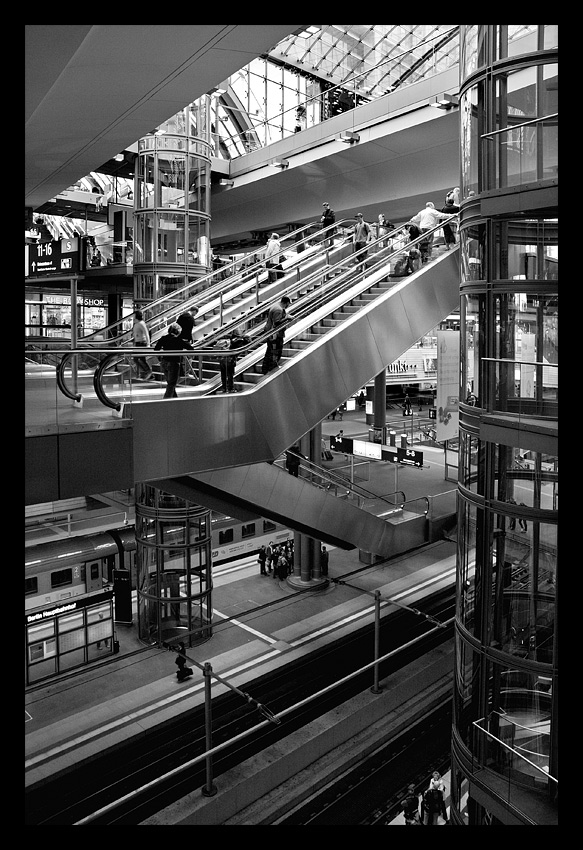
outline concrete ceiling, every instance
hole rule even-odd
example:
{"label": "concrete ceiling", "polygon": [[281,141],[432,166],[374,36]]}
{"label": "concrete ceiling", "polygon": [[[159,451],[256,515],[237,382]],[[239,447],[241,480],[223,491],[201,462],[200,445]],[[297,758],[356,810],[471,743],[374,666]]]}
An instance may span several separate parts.
{"label": "concrete ceiling", "polygon": [[152,25],[25,25],[25,206],[36,208],[131,145],[180,109],[277,44],[282,38],[305,25]]}

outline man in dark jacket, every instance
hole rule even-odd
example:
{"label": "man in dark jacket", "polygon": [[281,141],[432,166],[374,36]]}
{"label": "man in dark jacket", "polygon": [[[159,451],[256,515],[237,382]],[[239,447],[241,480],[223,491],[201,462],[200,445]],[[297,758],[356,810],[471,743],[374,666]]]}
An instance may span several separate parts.
{"label": "man in dark jacket", "polygon": [[192,333],[195,323],[195,318],[199,311],[197,307],[193,306],[186,311],[180,314],[175,322],[180,326],[181,330],[180,337],[187,342],[192,343]]}
{"label": "man in dark jacket", "polygon": [[[155,351],[169,351],[192,350],[192,345],[180,337],[181,327],[176,323],[172,323],[168,328],[168,333],[159,339],[154,347]],[[176,387],[180,372],[181,357],[160,357],[159,359],[166,378],[167,387],[163,398],[177,398]]]}
{"label": "man in dark jacket", "polygon": [[[321,226],[323,230],[335,223],[335,214],[326,201],[323,205],[323,213],[321,217]],[[333,237],[334,231],[332,228],[323,238],[323,245],[330,248],[333,244]]]}

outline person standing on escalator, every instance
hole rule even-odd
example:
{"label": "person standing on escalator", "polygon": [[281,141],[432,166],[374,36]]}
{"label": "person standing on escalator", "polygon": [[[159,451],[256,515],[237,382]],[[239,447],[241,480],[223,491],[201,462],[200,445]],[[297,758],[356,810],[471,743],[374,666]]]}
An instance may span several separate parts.
{"label": "person standing on escalator", "polygon": [[266,269],[268,270],[268,280],[270,284],[276,282],[279,276],[283,275],[283,269],[280,263],[281,245],[278,234],[274,232],[271,235],[267,243],[264,257]]}
{"label": "person standing on escalator", "polygon": [[[324,201],[323,205],[323,213],[320,220],[322,231],[336,223],[335,222],[335,214],[328,203]],[[333,237],[334,233],[334,227],[322,237],[322,243],[323,247],[332,247],[334,243]]]}
{"label": "person standing on escalator", "polygon": [[262,370],[263,374],[267,374],[270,371],[278,367],[282,355],[284,342],[285,330],[281,327],[289,316],[287,309],[290,303],[289,296],[282,296],[279,302],[271,306],[268,311],[266,322],[264,330],[267,332],[271,331],[271,335],[267,341],[267,347],[263,363]]}

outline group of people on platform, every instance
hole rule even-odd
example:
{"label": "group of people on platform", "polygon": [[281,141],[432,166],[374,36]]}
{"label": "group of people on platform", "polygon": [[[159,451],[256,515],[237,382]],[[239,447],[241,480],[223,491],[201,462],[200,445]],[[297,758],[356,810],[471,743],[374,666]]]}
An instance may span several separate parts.
{"label": "group of people on platform", "polygon": [[[260,566],[260,575],[271,575],[275,579],[284,580],[293,573],[294,563],[294,540],[288,540],[278,545],[271,541],[267,546],[262,545],[258,552],[258,562]],[[321,576],[328,576],[329,553],[325,545],[320,545],[319,562]]]}
{"label": "group of people on platform", "polygon": [[405,825],[440,825],[440,817],[445,825],[449,823],[445,802],[446,787],[439,771],[433,771],[428,787],[421,794],[417,794],[414,783],[408,786],[407,792],[400,805],[405,819]]}

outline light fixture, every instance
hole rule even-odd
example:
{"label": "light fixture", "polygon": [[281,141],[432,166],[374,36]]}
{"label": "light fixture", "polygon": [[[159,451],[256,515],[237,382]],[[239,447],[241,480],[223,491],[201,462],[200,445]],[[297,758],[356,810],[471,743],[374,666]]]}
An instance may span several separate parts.
{"label": "light fixture", "polygon": [[234,185],[234,181],[226,179],[220,179],[219,184],[221,186],[229,187],[233,187]]}
{"label": "light fixture", "polygon": [[289,161],[286,159],[280,158],[278,159],[274,159],[270,161],[271,165],[277,168],[286,169],[289,165]]}
{"label": "light fixture", "polygon": [[119,153],[112,158],[117,162],[122,162],[124,159],[124,154],[120,153]]}
{"label": "light fixture", "polygon": [[459,106],[459,99],[455,96],[445,93],[438,96],[433,103],[429,105],[442,109],[447,110]]}
{"label": "light fixture", "polygon": [[337,138],[338,140],[348,144],[356,143],[360,141],[360,137],[359,134],[353,131],[342,131]]}

